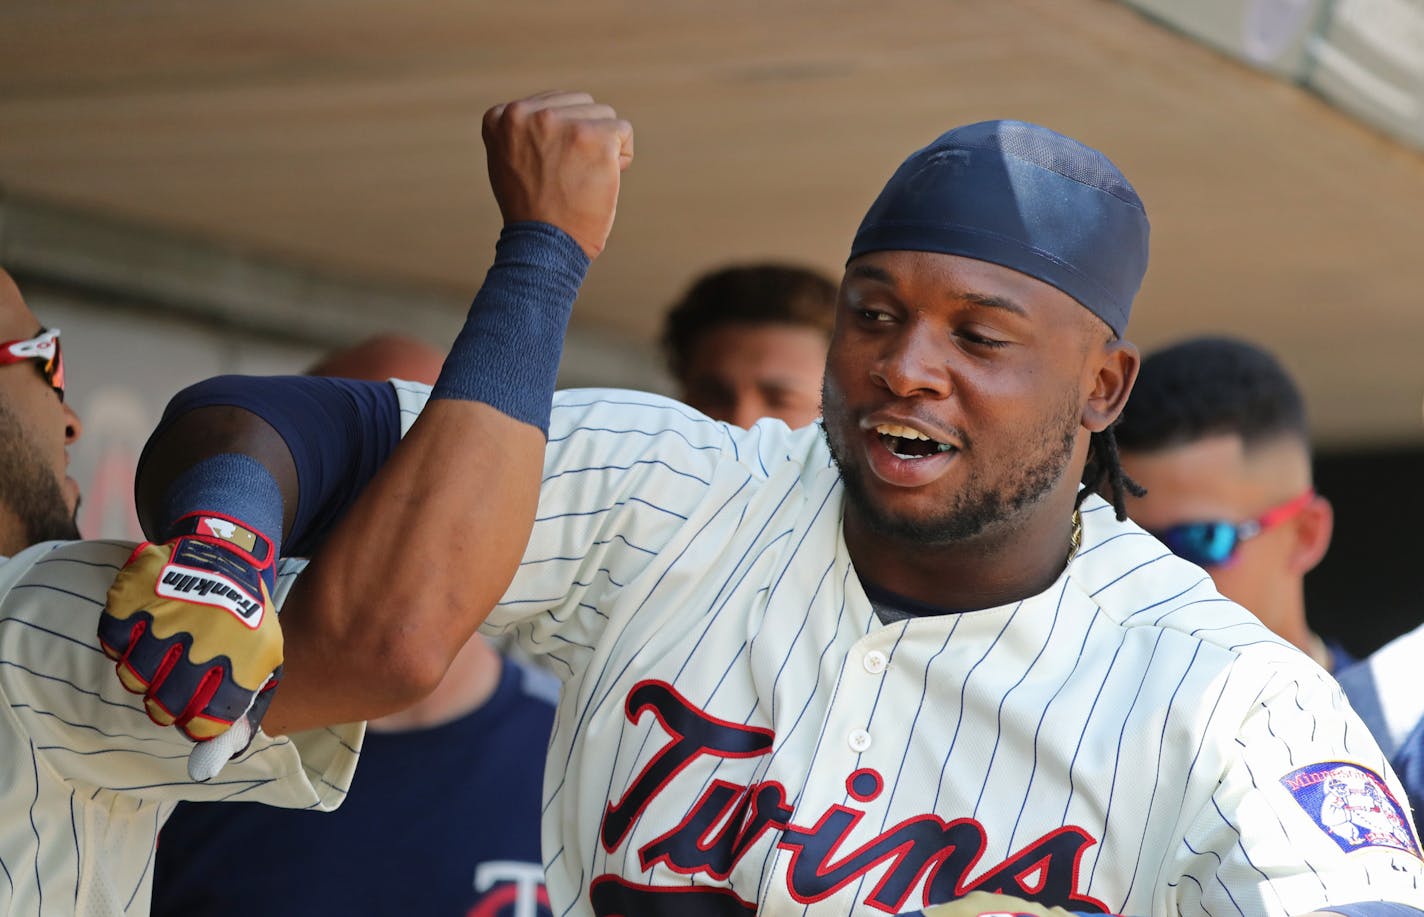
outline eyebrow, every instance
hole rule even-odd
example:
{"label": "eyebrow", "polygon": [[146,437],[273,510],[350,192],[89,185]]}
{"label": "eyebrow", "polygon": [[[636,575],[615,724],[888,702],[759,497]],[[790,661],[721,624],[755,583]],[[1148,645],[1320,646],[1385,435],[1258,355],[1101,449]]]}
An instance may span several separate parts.
{"label": "eyebrow", "polygon": [[886,270],[877,266],[868,264],[860,264],[849,267],[848,272],[850,276],[872,280],[894,287],[896,283],[894,277]]}
{"label": "eyebrow", "polygon": [[790,377],[773,377],[757,380],[757,386],[764,390],[783,391],[797,393],[803,393],[812,390],[808,385]]}
{"label": "eyebrow", "polygon": [[[1003,310],[1022,317],[1028,317],[1028,312],[1024,307],[1012,299],[996,295],[970,291],[951,293],[953,298],[987,308]],[[894,276],[886,270],[878,266],[870,264],[859,264],[848,268],[848,275],[857,278],[861,278],[885,284],[893,289],[897,286]]]}
{"label": "eyebrow", "polygon": [[1027,317],[1029,312],[1013,300],[1005,297],[972,292],[958,294],[959,299],[978,305],[989,308],[1004,310],[1022,317]]}

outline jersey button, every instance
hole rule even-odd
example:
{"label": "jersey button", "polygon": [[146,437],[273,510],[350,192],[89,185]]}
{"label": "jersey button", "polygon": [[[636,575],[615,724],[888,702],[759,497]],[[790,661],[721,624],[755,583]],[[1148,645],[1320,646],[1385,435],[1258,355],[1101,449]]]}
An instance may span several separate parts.
{"label": "jersey button", "polygon": [[849,747],[854,751],[858,753],[865,752],[871,745],[871,737],[869,733],[862,729],[856,729],[849,734],[848,741]]}
{"label": "jersey button", "polygon": [[886,669],[888,662],[886,655],[882,652],[877,650],[872,650],[866,654],[863,660],[863,664],[866,671],[872,674],[877,674],[881,673]]}

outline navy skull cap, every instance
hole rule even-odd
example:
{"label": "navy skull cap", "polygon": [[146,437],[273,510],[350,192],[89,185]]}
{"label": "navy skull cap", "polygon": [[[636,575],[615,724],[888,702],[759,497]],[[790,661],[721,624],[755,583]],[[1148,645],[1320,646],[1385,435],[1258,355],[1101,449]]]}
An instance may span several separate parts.
{"label": "navy skull cap", "polygon": [[862,221],[853,242],[850,259],[875,251],[921,251],[957,255],[998,264],[1042,280],[1077,300],[1121,336],[1147,267],[1149,224],[1140,198],[1118,168],[1104,154],[1047,128],[1022,121],[995,120],[954,128],[910,156],[895,172]]}

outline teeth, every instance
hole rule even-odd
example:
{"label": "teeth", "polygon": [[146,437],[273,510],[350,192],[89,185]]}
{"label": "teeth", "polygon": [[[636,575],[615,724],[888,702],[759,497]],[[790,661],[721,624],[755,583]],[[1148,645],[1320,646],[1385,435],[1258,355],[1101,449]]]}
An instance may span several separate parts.
{"label": "teeth", "polygon": [[911,428],[896,424],[881,424],[876,426],[876,432],[882,435],[924,441],[933,441],[931,438]]}

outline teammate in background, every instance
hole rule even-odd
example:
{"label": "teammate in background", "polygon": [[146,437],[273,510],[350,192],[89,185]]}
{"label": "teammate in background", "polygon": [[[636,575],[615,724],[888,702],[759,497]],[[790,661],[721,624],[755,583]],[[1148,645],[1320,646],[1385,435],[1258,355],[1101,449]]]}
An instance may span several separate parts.
{"label": "teammate in background", "polygon": [[1424,625],[1388,643],[1364,660],[1341,671],[1336,677],[1351,704],[1371,731],[1399,776],[1413,809],[1417,833],[1424,833],[1424,691],[1420,690],[1421,670],[1424,666]]}
{"label": "teammate in background", "polygon": [[811,269],[776,264],[727,267],[699,277],[666,316],[662,342],[670,370],[680,387],[681,400],[712,418],[748,428],[764,417],[775,417],[794,429],[811,424],[820,414],[820,388],[835,311],[836,285]]}
{"label": "teammate in background", "polygon": [[[543,767],[559,685],[554,677],[501,656],[482,636],[469,639],[433,693],[407,710],[369,721],[359,771],[339,812],[328,814],[296,812],[248,803],[180,805],[161,831],[155,870],[153,910],[155,917],[340,914],[344,917],[406,913],[425,915],[517,914],[529,917],[549,914],[539,839]],[[433,384],[444,356],[421,340],[387,333],[327,355],[307,374],[383,381],[392,377]],[[230,883],[231,865],[260,850],[263,863],[238,883]]]}
{"label": "teammate in background", "polygon": [[[0,796],[0,913],[8,915],[140,915],[148,912],[153,842],[161,821],[178,799],[246,798],[291,807],[330,808],[340,801],[354,765],[360,727],[343,727],[275,740],[261,734],[218,782],[192,784],[185,764],[193,747],[184,734],[151,723],[141,699],[121,689],[95,635],[95,623],[114,575],[134,550],[133,544],[108,541],[58,541],[78,538],[74,517],[79,495],[74,481],[66,476],[67,450],[81,435],[80,421],[64,401],[65,374],[58,329],[45,330],[28,309],[10,276],[0,269],[0,494],[0,552],[0,591],[0,734],[5,790]],[[283,575],[275,592],[280,603],[291,577]]]}
{"label": "teammate in background", "polygon": [[1323,559],[1331,539],[1334,515],[1328,500],[1313,490],[1309,436],[1303,399],[1286,370],[1267,351],[1240,340],[1204,336],[1167,347],[1145,357],[1132,395],[1116,432],[1124,470],[1146,490],[1146,495],[1128,497],[1128,515],[1182,557],[1208,570],[1221,594],[1251,611],[1270,629],[1293,644],[1330,672],[1353,660],[1340,644],[1328,643],[1310,629],[1305,612],[1304,576]]}
{"label": "teammate in background", "polygon": [[[362,442],[319,415],[283,431],[286,457],[315,481],[350,480],[369,454],[392,455],[345,514],[303,582],[322,624],[338,633],[397,603],[435,643],[484,618],[566,666],[545,797],[545,864],[555,912],[573,914],[896,913],[989,890],[1081,912],[1284,915],[1319,910],[1352,916],[1419,913],[1424,866],[1385,761],[1325,673],[1212,588],[1210,579],[1126,519],[1112,430],[1138,373],[1137,351],[1121,337],[1147,262],[1147,219],[1131,185],[1103,155],[1042,127],[991,121],[952,130],[909,158],[875,201],[853,241],[826,368],[823,428],[737,430],[658,396],[594,390],[552,394],[564,318],[591,259],[607,241],[630,139],[580,95],[549,94],[494,108],[485,119],[493,163],[504,159],[520,124],[560,126],[559,138],[509,158],[544,165],[500,205],[506,221],[498,257],[433,390],[399,384],[368,401]],[[208,385],[206,397],[240,398],[255,418],[278,414],[293,386],[281,380],[226,380]],[[155,447],[173,450],[222,436],[193,395]],[[470,522],[486,501],[510,497],[512,467],[538,487],[538,506],[510,507],[501,526]],[[491,554],[511,547],[524,557],[502,597],[480,592]],[[427,609],[441,608],[448,629],[430,631]],[[410,426],[394,449],[389,425]],[[183,469],[148,467],[157,480]]]}
{"label": "teammate in background", "polygon": [[303,373],[308,376],[344,378],[379,381],[396,378],[432,384],[437,377],[444,357],[440,351],[423,341],[403,334],[387,332],[373,335],[353,345],[328,352]]}
{"label": "teammate in background", "polygon": [[1399,776],[1413,809],[1417,833],[1424,833],[1424,691],[1420,690],[1420,671],[1424,664],[1424,624],[1376,650],[1367,658],[1339,672],[1337,678],[1351,704],[1370,729]]}
{"label": "teammate in background", "polygon": [[80,537],[76,522],[80,495],[78,483],[68,475],[69,449],[82,435],[82,422],[62,397],[65,382],[58,330],[40,329],[9,274],[0,269],[0,377],[6,382],[0,402],[0,556],[12,556],[30,545],[52,540],[76,540]]}

